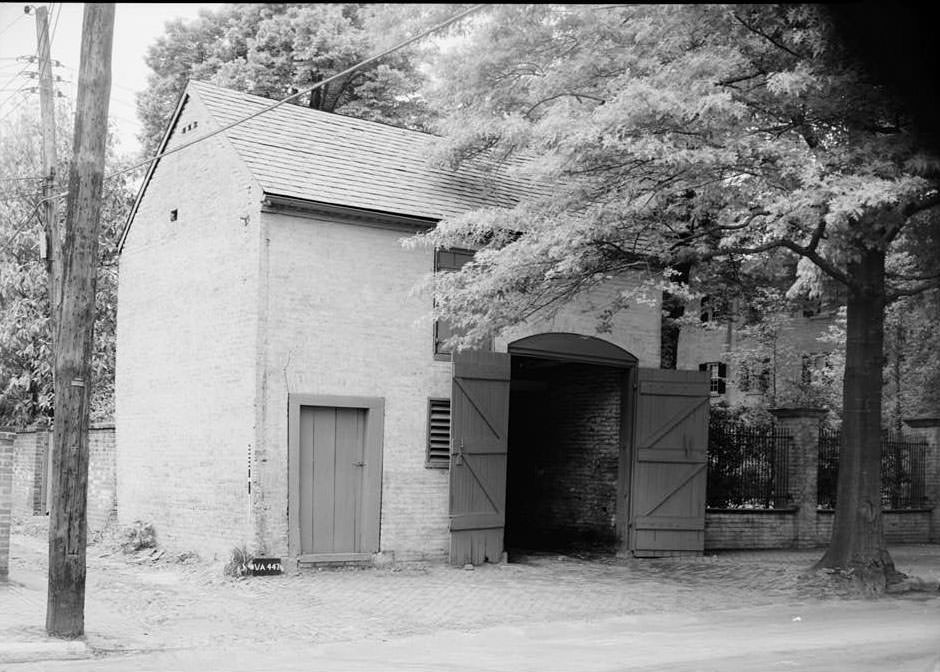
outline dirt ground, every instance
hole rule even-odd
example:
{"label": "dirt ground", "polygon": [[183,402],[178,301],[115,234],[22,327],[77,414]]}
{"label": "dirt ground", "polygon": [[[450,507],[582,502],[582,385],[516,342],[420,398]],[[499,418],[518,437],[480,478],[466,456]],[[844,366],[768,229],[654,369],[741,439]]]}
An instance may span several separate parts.
{"label": "dirt ground", "polygon": [[[229,649],[277,651],[281,647],[320,647],[353,643],[387,646],[413,638],[438,638],[442,632],[473,636],[496,628],[539,627],[568,629],[584,627],[601,632],[612,620],[641,617],[648,623],[665,618],[675,625],[707,623],[714,614],[748,612],[789,623],[789,615],[831,609],[845,610],[855,603],[839,584],[824,576],[802,577],[820,551],[728,553],[688,559],[628,560],[597,556],[528,555],[509,563],[464,570],[433,563],[413,563],[381,569],[344,568],[302,571],[280,576],[233,579],[222,574],[222,564],[172,557],[149,550],[127,555],[111,539],[89,546],[86,609],[86,643],[98,662],[149,653],[190,657]],[[0,601],[11,607],[0,610],[0,638],[41,639],[45,608],[46,542],[43,531],[19,526],[13,538],[10,585],[0,591]],[[901,608],[899,619],[923,612],[922,621],[940,635],[940,593],[920,593],[862,601],[871,609]],[[898,568],[932,582],[940,581],[940,546],[905,546],[891,549]]]}

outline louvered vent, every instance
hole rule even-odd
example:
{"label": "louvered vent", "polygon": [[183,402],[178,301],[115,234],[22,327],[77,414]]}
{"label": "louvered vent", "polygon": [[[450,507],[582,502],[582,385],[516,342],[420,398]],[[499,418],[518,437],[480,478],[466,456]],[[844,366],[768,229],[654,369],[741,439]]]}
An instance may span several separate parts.
{"label": "louvered vent", "polygon": [[450,430],[451,426],[450,399],[429,399],[428,439],[427,456],[427,467],[444,468],[449,467],[450,447]]}

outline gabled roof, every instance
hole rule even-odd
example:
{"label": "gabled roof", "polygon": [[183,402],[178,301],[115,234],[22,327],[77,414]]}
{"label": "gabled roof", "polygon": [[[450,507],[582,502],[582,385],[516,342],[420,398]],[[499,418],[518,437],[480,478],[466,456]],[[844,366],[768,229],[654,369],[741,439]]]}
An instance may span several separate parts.
{"label": "gabled roof", "polygon": [[[523,197],[541,192],[534,184],[508,174],[491,162],[469,162],[456,171],[430,165],[429,156],[437,136],[289,104],[283,105],[223,132],[266,195],[437,221],[441,219],[484,206],[511,207]],[[197,97],[212,115],[215,128],[240,120],[272,104],[272,100],[194,81],[188,84],[161,146],[162,151],[175,127],[175,122],[188,96]],[[156,165],[152,167],[137,198],[139,202]]]}

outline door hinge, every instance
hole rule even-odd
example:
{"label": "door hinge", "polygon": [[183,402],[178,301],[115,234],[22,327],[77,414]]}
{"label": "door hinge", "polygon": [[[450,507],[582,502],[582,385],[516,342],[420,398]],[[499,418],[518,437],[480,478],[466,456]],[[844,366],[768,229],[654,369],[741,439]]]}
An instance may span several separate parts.
{"label": "door hinge", "polygon": [[455,465],[463,465],[463,457],[464,441],[461,439],[455,450],[454,455],[455,461]]}

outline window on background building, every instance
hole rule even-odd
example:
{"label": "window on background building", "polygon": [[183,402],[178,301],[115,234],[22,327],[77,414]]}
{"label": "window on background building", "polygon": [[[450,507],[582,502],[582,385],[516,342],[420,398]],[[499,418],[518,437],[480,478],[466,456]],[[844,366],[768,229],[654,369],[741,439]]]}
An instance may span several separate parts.
{"label": "window on background building", "polygon": [[743,363],[739,365],[738,389],[743,392],[755,392],[764,393],[768,391],[770,384],[770,362],[769,358],[765,358],[759,362],[753,361]]}
{"label": "window on background building", "polygon": [[[435,251],[435,261],[434,268],[435,272],[442,271],[458,271],[474,257],[473,251],[452,249],[441,249]],[[449,359],[452,350],[444,345],[448,339],[457,333],[454,327],[447,320],[439,319],[434,323],[434,354],[437,359]]]}
{"label": "window on background building", "polygon": [[700,321],[704,323],[712,320],[714,316],[713,314],[712,299],[708,296],[703,296],[700,301]]}
{"label": "window on background building", "polygon": [[732,317],[730,313],[731,306],[727,297],[705,295],[700,300],[700,321],[704,323],[711,322],[722,322]]}
{"label": "window on background building", "polygon": [[720,362],[707,362],[699,365],[699,370],[709,372],[710,380],[710,392],[714,395],[720,395],[725,394],[726,390],[727,368],[727,364]]}
{"label": "window on background building", "polygon": [[451,416],[449,399],[429,399],[428,408],[428,431],[426,461],[426,466],[430,468],[449,468],[450,449]]}
{"label": "window on background building", "polygon": [[801,379],[804,384],[808,384],[812,382],[815,372],[822,371],[829,367],[829,353],[821,352],[823,353],[804,353],[802,356],[802,372]]}

